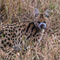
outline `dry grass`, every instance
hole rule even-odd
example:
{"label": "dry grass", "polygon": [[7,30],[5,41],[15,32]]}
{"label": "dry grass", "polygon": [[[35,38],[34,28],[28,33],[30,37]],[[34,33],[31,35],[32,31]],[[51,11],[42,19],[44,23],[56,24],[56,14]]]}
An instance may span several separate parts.
{"label": "dry grass", "polygon": [[[47,7],[50,11],[50,16],[47,21],[47,29],[45,33],[44,34],[43,38],[40,43],[39,46],[37,42],[35,42],[31,47],[30,45],[28,51],[24,54],[23,55],[21,51],[20,53],[19,51],[20,55],[17,54],[19,53],[15,54],[16,56],[15,60],[18,60],[16,59],[21,60],[60,60],[60,1],[58,0],[4,0],[4,4],[7,16],[7,19],[6,19],[2,22],[5,24],[7,20],[7,23],[9,22],[9,23],[22,21],[26,20],[25,21],[29,20],[33,20],[35,18],[34,15],[34,8],[37,7],[39,9],[40,13],[44,13],[43,12]],[[0,5],[1,7],[1,3]],[[1,1],[3,0],[0,0]],[[1,57],[0,59],[1,60]]]}

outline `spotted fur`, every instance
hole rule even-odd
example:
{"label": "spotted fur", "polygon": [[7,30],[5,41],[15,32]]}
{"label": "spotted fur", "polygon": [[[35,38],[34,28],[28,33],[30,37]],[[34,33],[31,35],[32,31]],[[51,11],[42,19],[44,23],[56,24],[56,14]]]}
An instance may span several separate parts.
{"label": "spotted fur", "polygon": [[[7,53],[8,52],[12,49],[10,48],[12,48],[19,51],[19,49],[20,51],[22,47],[25,46],[26,47],[23,41],[23,40],[27,41],[27,43],[31,41],[35,41],[39,39],[40,38],[40,34],[41,30],[38,28],[38,24],[41,23],[40,19],[39,21],[27,22],[23,23],[25,22],[10,24],[12,25],[7,24],[4,29],[3,27],[1,31],[0,29],[0,47],[3,51]],[[45,23],[44,19],[42,22],[44,22]],[[18,45],[19,47],[17,50]],[[40,18],[41,18],[41,17],[40,16]],[[25,43],[26,43],[26,42],[25,41]]]}

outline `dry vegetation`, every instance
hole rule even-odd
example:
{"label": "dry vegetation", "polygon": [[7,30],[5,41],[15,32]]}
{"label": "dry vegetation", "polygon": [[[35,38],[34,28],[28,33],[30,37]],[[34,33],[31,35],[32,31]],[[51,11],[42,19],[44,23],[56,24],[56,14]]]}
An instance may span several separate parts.
{"label": "dry vegetation", "polygon": [[[50,11],[50,16],[47,21],[47,28],[46,32],[45,32],[43,37],[39,45],[38,44],[36,41],[33,45],[34,46],[29,46],[28,50],[24,55],[22,52],[18,52],[20,53],[18,56],[18,53],[14,55],[17,57],[13,57],[16,59],[14,60],[60,60],[60,0],[0,0],[0,22],[2,22],[2,25],[0,25],[1,27],[3,24],[17,22],[24,21],[28,21],[29,20],[30,21],[34,19],[35,18],[34,15],[34,8],[37,7],[39,9],[40,13],[43,13],[46,8],[47,10],[47,7]],[[1,55],[0,60],[3,58],[1,57],[6,57],[7,56],[4,52],[0,50],[0,52],[2,52],[0,55]]]}

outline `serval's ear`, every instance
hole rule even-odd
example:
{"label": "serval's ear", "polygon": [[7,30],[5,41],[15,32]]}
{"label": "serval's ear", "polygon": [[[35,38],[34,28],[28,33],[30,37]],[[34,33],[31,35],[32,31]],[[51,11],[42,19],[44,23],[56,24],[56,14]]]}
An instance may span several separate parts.
{"label": "serval's ear", "polygon": [[50,11],[51,10],[47,9],[42,13],[44,14],[46,18],[49,18],[50,14],[49,16]]}
{"label": "serval's ear", "polygon": [[36,7],[35,9],[35,17],[38,17],[39,13],[39,11]]}

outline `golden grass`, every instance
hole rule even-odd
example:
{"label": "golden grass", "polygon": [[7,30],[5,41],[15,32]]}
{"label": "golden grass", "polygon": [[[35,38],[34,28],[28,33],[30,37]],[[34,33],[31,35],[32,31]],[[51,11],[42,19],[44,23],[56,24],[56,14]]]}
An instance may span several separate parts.
{"label": "golden grass", "polygon": [[[35,42],[32,46],[29,45],[28,49],[29,48],[27,52],[25,52],[27,53],[23,55],[21,51],[20,54],[20,55],[19,57],[17,53],[16,56],[16,58],[14,59],[18,60],[16,59],[25,60],[60,60],[60,1],[58,0],[44,0],[46,1],[42,0],[4,0],[4,5],[6,10],[6,14],[9,15],[7,17],[9,18],[5,19],[9,21],[9,23],[20,21],[18,20],[24,21],[25,19],[25,21],[29,20],[33,20],[35,18],[34,15],[34,8],[37,7],[39,9],[40,13],[43,13],[46,8],[48,8],[50,11],[50,16],[47,21],[47,31],[46,31],[40,44],[39,46],[38,43],[39,42]],[[6,24],[5,20],[4,19],[3,23]],[[0,5],[1,7],[1,3]],[[1,1],[3,0],[0,0]]]}

